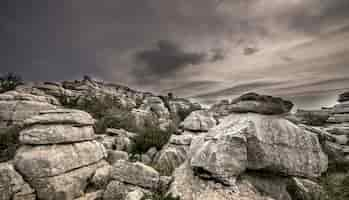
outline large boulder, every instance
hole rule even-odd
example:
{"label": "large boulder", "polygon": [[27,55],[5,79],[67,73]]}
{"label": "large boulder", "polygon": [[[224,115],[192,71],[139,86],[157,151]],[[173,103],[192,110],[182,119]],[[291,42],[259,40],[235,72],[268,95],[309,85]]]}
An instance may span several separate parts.
{"label": "large boulder", "polygon": [[151,189],[155,189],[158,187],[159,183],[160,176],[158,172],[152,168],[143,164],[139,162],[134,163],[123,160],[118,161],[112,165],[111,174],[111,178],[120,182],[124,182],[125,183],[135,185],[144,188]]}
{"label": "large boulder", "polygon": [[344,113],[346,114],[335,114],[329,117],[327,121],[327,122],[332,123],[344,123],[349,122],[349,113]]}
{"label": "large boulder", "polygon": [[3,200],[35,200],[36,198],[35,192],[29,185],[29,184],[24,181],[21,175],[17,172],[15,170],[12,164],[8,163],[0,163],[0,199]]}
{"label": "large boulder", "polygon": [[247,93],[229,103],[230,102],[225,102],[215,105],[210,109],[219,115],[226,115],[232,113],[245,113],[250,112],[270,115],[275,114],[281,114],[288,113],[292,108],[294,104],[290,101],[284,100],[280,98],[270,96],[255,94],[257,93]]}
{"label": "large boulder", "polygon": [[242,135],[240,130],[232,130],[218,131],[221,129],[217,128],[218,129],[213,130],[207,134],[197,137],[192,141],[190,148],[190,164],[196,174],[202,177],[209,178],[213,178],[222,183],[229,185],[234,185],[236,177],[246,170],[247,162],[247,157],[246,138]]}
{"label": "large boulder", "polygon": [[217,124],[216,120],[211,112],[203,110],[198,110],[200,111],[193,111],[181,124],[182,127],[186,130],[192,131],[197,132],[195,131],[203,132],[207,131],[211,128]]}
{"label": "large boulder", "polygon": [[59,175],[80,167],[87,166],[91,164],[95,163],[101,160],[107,156],[104,147],[100,143],[93,141],[86,142],[70,144],[59,145],[39,146],[22,146],[18,151],[14,159],[16,168],[27,178],[34,178],[49,177]]}
{"label": "large boulder", "polygon": [[96,163],[73,170],[67,172],[56,176],[52,176],[37,178],[35,178],[28,180],[30,184],[35,190],[39,199],[48,200],[68,200],[76,198],[83,196],[89,180],[97,169],[106,165],[106,161],[101,161]]}
{"label": "large boulder", "polygon": [[189,164],[187,162],[177,168],[173,174],[174,180],[171,184],[169,189],[168,194],[174,197],[178,197],[182,200],[241,200],[273,200],[273,199],[263,196],[252,186],[252,184],[245,180],[239,180],[234,188],[220,184],[210,180],[204,180],[199,177],[194,175],[194,173]]}
{"label": "large boulder", "polygon": [[155,157],[154,159],[154,163],[153,163],[155,167],[161,174],[166,175],[171,175],[174,170],[175,169],[181,165],[188,157],[187,155],[188,147],[182,146],[168,145],[162,149]]}
{"label": "large boulder", "polygon": [[241,173],[244,169],[269,171],[275,173],[286,175],[307,177],[311,178],[320,176],[322,172],[326,171],[328,162],[326,154],[323,153],[317,135],[302,128],[285,119],[275,116],[262,115],[250,113],[248,114],[233,114],[222,119],[220,124],[214,128],[208,133],[199,137],[192,141],[190,153],[192,166],[200,168],[217,178],[219,174],[226,176]]}
{"label": "large boulder", "polygon": [[349,113],[349,101],[347,102],[345,102],[335,105],[333,109],[333,113],[338,114]]}

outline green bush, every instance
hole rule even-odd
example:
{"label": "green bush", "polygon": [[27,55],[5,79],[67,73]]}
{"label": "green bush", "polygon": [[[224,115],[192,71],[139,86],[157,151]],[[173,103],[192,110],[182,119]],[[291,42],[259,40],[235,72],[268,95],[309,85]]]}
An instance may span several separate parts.
{"label": "green bush", "polygon": [[158,122],[153,121],[149,120],[146,120],[145,125],[146,126],[142,129],[137,131],[137,135],[134,139],[134,142],[131,148],[131,154],[136,155],[134,154],[139,154],[146,153],[150,148],[154,147],[158,150],[162,149],[163,146],[168,143],[169,140],[171,136],[174,132],[175,128],[171,126],[166,130],[160,130]]}
{"label": "green bush", "polygon": [[337,176],[334,172],[334,174],[327,174],[322,177],[320,181],[325,191],[326,195],[325,200],[348,200],[349,198],[349,173],[343,174],[337,174]]}
{"label": "green bush", "polygon": [[104,112],[103,115],[100,119],[99,118],[95,125],[95,130],[97,134],[101,134],[105,133],[106,129],[109,128],[124,129],[128,131],[135,132],[139,131],[138,130],[136,126],[136,122],[134,118],[134,117],[130,111],[123,109],[114,107]]}
{"label": "green bush", "polygon": [[22,79],[20,76],[12,73],[8,73],[1,77],[0,78],[0,93],[2,93],[8,91],[13,90],[19,85],[23,84]]}
{"label": "green bush", "polygon": [[14,127],[8,128],[0,129],[0,162],[4,162],[10,160],[14,157],[16,151],[19,145],[19,141],[18,139],[20,128],[17,126],[12,126]]}

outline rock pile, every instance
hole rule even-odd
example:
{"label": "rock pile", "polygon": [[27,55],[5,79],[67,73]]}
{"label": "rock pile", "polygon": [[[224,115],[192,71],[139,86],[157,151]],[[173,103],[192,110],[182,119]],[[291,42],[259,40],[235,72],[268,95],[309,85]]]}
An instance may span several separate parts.
{"label": "rock pile", "polygon": [[102,144],[95,141],[93,128],[94,120],[90,115],[82,111],[62,109],[43,111],[36,115],[24,121],[24,128],[20,133],[20,141],[23,145],[18,151],[14,159],[14,164],[17,170],[21,173],[36,192],[38,198],[47,200],[66,199],[73,199],[83,195],[87,186],[88,180],[98,168],[108,164],[103,160],[106,156],[106,151]]}

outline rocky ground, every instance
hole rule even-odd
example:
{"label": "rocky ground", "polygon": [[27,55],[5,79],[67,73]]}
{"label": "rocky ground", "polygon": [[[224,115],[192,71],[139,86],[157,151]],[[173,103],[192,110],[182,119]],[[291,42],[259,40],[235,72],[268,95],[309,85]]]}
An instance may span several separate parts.
{"label": "rocky ground", "polygon": [[295,115],[290,113],[293,106],[292,102],[278,98],[250,93],[233,100],[220,102],[204,110],[199,104],[170,95],[162,96],[136,91],[122,86],[103,83],[85,77],[84,80],[59,83],[38,83],[21,85],[12,90],[0,94],[0,200],[74,200],[163,200],[306,200],[349,199],[349,94],[341,94],[337,106],[317,111],[299,111]]}

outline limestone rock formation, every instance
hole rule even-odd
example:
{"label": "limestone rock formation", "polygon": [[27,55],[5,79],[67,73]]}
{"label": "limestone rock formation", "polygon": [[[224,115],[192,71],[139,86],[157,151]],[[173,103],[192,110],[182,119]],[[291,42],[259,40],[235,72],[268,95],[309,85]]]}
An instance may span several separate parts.
{"label": "limestone rock formation", "polygon": [[256,94],[257,93],[247,93],[236,99],[231,102],[223,102],[212,106],[211,110],[217,114],[218,116],[227,115],[231,113],[245,113],[250,112],[270,115],[277,114],[282,114],[287,113],[291,110],[293,106],[292,102],[275,97]]}
{"label": "limestone rock formation", "polygon": [[211,128],[217,124],[216,120],[211,112],[203,110],[198,110],[200,111],[193,111],[181,124],[182,127],[186,130],[193,131],[198,132],[196,131],[203,132],[207,131]]}

